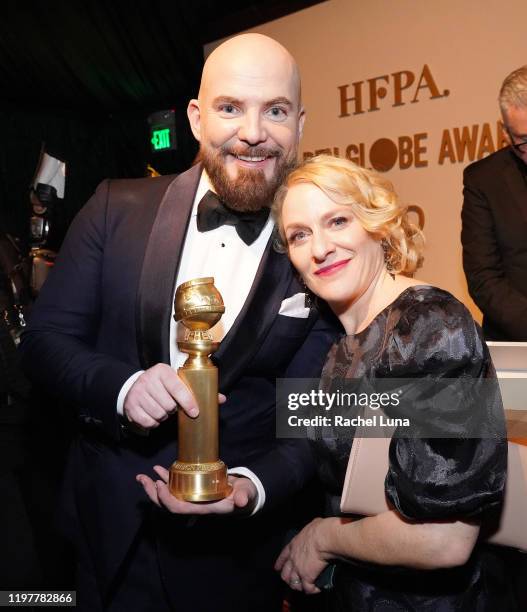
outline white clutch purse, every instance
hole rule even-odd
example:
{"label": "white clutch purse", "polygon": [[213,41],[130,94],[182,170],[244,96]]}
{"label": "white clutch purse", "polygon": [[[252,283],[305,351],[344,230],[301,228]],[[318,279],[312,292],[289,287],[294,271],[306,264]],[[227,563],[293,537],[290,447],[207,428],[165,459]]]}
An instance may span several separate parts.
{"label": "white clutch purse", "polygon": [[[354,439],[350,455],[341,498],[341,511],[345,513],[372,516],[388,510],[389,508],[385,495],[384,485],[389,466],[389,446],[391,441],[391,437],[377,438],[359,438]],[[527,551],[527,446],[508,441],[508,470],[504,503],[499,523],[492,534],[488,538],[489,542],[520,549]]]}

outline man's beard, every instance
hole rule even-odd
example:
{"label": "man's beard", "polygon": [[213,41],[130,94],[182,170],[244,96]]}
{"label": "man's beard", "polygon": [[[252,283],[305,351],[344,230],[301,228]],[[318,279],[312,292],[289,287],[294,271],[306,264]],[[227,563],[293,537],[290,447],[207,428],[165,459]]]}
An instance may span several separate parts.
{"label": "man's beard", "polygon": [[[289,172],[296,164],[296,156],[288,160],[280,149],[271,150],[260,147],[248,147],[243,150],[231,150],[224,147],[216,152],[201,146],[199,156],[217,194],[227,207],[239,212],[254,212],[271,206],[275,194]],[[275,157],[275,165],[273,177],[270,181],[267,180],[263,170],[252,170],[247,168],[237,167],[237,179],[230,178],[225,167],[225,158],[228,154],[232,154],[256,157]]]}

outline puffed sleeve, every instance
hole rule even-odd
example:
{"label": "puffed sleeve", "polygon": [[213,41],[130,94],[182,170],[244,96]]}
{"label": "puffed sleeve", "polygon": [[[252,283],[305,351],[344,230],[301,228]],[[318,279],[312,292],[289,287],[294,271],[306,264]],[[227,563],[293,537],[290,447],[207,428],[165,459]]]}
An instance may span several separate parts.
{"label": "puffed sleeve", "polygon": [[[480,517],[499,506],[502,502],[506,473],[507,449],[503,410],[494,368],[480,329],[466,308],[447,292],[436,293],[431,297],[425,297],[408,308],[393,331],[386,375],[416,380],[416,390],[411,409],[417,421],[434,423],[436,431],[444,431],[446,437],[394,437],[391,442],[389,456],[389,469],[385,483],[386,495],[393,506],[406,518],[416,520],[433,520]],[[467,394],[450,393],[448,405],[434,411],[430,409],[430,389],[441,388],[445,380],[456,380],[465,383],[485,381],[485,392],[473,394],[472,399],[467,400]],[[476,437],[473,432],[459,433],[462,427],[470,428],[475,421],[492,427]],[[419,379],[426,379],[426,394],[419,391]]]}

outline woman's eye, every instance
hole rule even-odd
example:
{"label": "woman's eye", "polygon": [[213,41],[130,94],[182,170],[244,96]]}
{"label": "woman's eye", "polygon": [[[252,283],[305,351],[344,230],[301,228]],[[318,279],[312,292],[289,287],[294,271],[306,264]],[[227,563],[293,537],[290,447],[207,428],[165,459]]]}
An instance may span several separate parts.
{"label": "woman's eye", "polygon": [[307,234],[303,231],[297,231],[290,235],[287,239],[288,243],[290,244],[294,244],[300,242],[305,238]]}
{"label": "woman's eye", "polygon": [[337,227],[341,227],[347,224],[348,220],[346,217],[340,216],[342,217],[336,217],[331,220],[332,225]]}

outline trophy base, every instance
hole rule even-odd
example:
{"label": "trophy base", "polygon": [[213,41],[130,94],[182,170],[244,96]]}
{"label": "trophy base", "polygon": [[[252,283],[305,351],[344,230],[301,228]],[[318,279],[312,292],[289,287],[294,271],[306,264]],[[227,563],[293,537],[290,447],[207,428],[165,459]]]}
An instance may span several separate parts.
{"label": "trophy base", "polygon": [[208,463],[187,463],[179,461],[175,461],[170,468],[169,483],[169,489],[170,493],[179,499],[194,502],[205,502],[221,500],[229,495],[232,489],[231,485],[227,482],[227,467],[220,459],[219,461]]}

